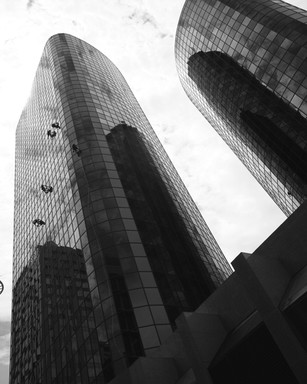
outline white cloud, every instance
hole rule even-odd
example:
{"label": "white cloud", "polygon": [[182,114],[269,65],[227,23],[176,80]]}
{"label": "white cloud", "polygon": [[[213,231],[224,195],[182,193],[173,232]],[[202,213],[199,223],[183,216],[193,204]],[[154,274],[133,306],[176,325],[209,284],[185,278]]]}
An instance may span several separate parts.
{"label": "white cloud", "polygon": [[10,334],[5,334],[7,335],[0,336],[0,364],[7,365],[9,365],[10,341]]}

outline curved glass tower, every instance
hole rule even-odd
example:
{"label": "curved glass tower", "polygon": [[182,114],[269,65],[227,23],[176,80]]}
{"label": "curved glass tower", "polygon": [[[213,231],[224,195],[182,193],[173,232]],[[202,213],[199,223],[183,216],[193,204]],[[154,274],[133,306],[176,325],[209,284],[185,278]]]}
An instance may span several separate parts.
{"label": "curved glass tower", "polygon": [[10,383],[101,383],[109,381],[139,357],[149,355],[174,330],[176,317],[182,312],[196,309],[208,295],[230,275],[231,269],[160,143],[121,73],[109,59],[90,45],[70,35],[59,34],[50,38],[45,47],[35,78],[31,95],[19,121],[16,137],[15,210],[14,233],[14,275]]}
{"label": "curved glass tower", "polygon": [[178,24],[175,46],[175,53],[178,72],[183,87],[190,99],[273,199],[286,215],[291,214],[303,201],[307,195],[307,17],[307,12],[281,1],[263,0],[244,0],[239,2],[234,0],[186,0]]}

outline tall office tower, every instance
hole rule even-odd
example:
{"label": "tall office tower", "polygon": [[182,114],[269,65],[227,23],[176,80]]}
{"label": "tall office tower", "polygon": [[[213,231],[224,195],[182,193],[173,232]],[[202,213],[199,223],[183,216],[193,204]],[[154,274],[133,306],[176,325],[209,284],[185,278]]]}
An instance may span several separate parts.
{"label": "tall office tower", "polygon": [[190,99],[273,199],[286,215],[291,214],[303,201],[307,195],[307,12],[281,1],[263,0],[245,0],[241,1],[229,0],[186,0],[178,24],[175,46],[175,51],[178,73],[184,89]]}
{"label": "tall office tower", "polygon": [[175,327],[175,319],[181,312],[193,310],[230,275],[231,269],[161,145],[122,75],[110,60],[92,46],[70,35],[57,34],[48,41],[38,68],[30,98],[23,112],[17,129],[16,148],[13,312],[10,383],[100,383],[109,381],[140,356],[147,356],[167,338]]}

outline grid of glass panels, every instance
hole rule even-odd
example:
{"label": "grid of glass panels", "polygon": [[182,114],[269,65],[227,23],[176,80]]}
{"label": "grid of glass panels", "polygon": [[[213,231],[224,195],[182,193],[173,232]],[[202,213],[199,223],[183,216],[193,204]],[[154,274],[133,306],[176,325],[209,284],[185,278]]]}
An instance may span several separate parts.
{"label": "grid of glass panels", "polygon": [[[306,127],[301,130],[297,129],[297,120],[307,119],[307,48],[307,12],[281,1],[261,0],[252,1],[216,0],[186,0],[178,25],[175,46],[176,63],[180,79],[189,98],[217,131],[283,211],[287,215],[291,214],[306,197],[306,177],[301,177],[289,169],[285,172],[276,163],[273,152],[266,154],[266,162],[259,152],[264,148],[258,150],[234,133],[241,124],[239,110],[243,106],[238,104],[236,112],[229,110],[228,115],[210,100],[209,92],[201,89],[189,75],[188,60],[198,52],[222,52],[245,70],[274,96],[284,102],[285,106],[298,114],[289,125],[287,134],[292,141],[307,154]],[[227,91],[226,82],[215,87],[214,93]],[[284,160],[279,156],[277,163]],[[229,98],[234,95],[228,92]]]}
{"label": "grid of glass panels", "polygon": [[[15,212],[14,232],[14,283],[13,306],[13,319],[12,340],[18,340],[17,335],[40,329],[42,319],[31,317],[31,322],[22,324],[19,301],[22,287],[26,285],[34,272],[27,272],[33,264],[36,278],[36,297],[40,304],[39,312],[46,310],[47,293],[54,292],[64,298],[81,295],[81,303],[75,302],[72,310],[77,320],[75,324],[70,323],[70,312],[63,318],[54,316],[57,328],[43,356],[22,342],[12,342],[11,357],[11,383],[30,382],[39,355],[39,361],[55,361],[50,382],[59,383],[70,372],[76,372],[70,383],[107,382],[138,357],[149,354],[171,334],[174,323],[163,291],[164,275],[158,280],[153,257],[148,256],[149,247],[157,248],[164,241],[164,252],[170,252],[162,233],[144,241],[150,230],[140,231],[141,211],[134,206],[141,202],[146,193],[137,193],[136,188],[146,188],[140,177],[135,179],[137,186],[129,182],[129,174],[120,176],[123,154],[116,149],[126,144],[114,127],[119,126],[126,131],[139,132],[132,135],[132,143],[144,158],[137,159],[131,154],[127,162],[144,162],[145,169],[135,164],[140,173],[154,170],[154,179],[163,190],[160,197],[170,201],[167,205],[174,216],[174,228],[181,228],[191,248],[184,254],[181,250],[180,257],[201,261],[201,266],[206,272],[207,295],[231,273],[231,269],[161,145],[126,82],[114,64],[92,46],[70,35],[61,34],[51,37],[46,46],[35,79],[31,96],[23,112],[16,133]],[[196,306],[192,303],[184,304],[188,297],[180,287],[181,276],[174,275],[172,290],[177,296],[177,312]],[[79,275],[72,274],[74,257],[79,259],[79,270],[86,270],[86,281]],[[67,276],[56,278],[63,264],[55,262],[57,251],[67,266]],[[39,268],[43,247],[50,249],[43,268]],[[55,299],[51,313],[59,313],[63,305]],[[169,275],[174,274],[176,260],[172,259],[173,266],[164,266]],[[71,340],[69,354],[62,345],[66,337]],[[52,186],[52,192],[45,193],[40,185]],[[45,276],[42,271],[48,266],[51,276]],[[29,361],[21,358],[29,348]],[[34,298],[28,308],[37,307]],[[117,147],[111,144],[112,138],[117,140]],[[70,272],[73,283],[66,282]],[[83,289],[72,288],[78,282]],[[148,219],[146,225],[156,225]],[[45,335],[51,336],[51,331],[47,329]],[[58,121],[60,128],[52,127]],[[16,356],[21,356],[18,366]],[[36,227],[32,221],[38,220]],[[38,369],[36,375],[44,371]]]}

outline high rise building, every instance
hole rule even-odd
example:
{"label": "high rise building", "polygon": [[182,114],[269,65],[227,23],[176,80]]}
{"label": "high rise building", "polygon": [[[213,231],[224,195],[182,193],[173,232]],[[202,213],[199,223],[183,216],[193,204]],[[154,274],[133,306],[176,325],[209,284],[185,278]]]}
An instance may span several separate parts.
{"label": "high rise building", "polygon": [[174,330],[176,317],[184,311],[192,311],[231,274],[231,269],[120,72],[110,60],[90,45],[70,35],[58,34],[48,40],[37,71],[31,95],[19,121],[16,137],[13,306],[10,383],[106,383],[141,356],[149,356]]}
{"label": "high rise building", "polygon": [[290,214],[303,202],[307,195],[307,17],[307,12],[281,1],[263,0],[250,1],[220,0],[186,0],[179,20],[176,37],[175,52],[179,76],[184,89],[190,99],[273,199],[286,215]]}

